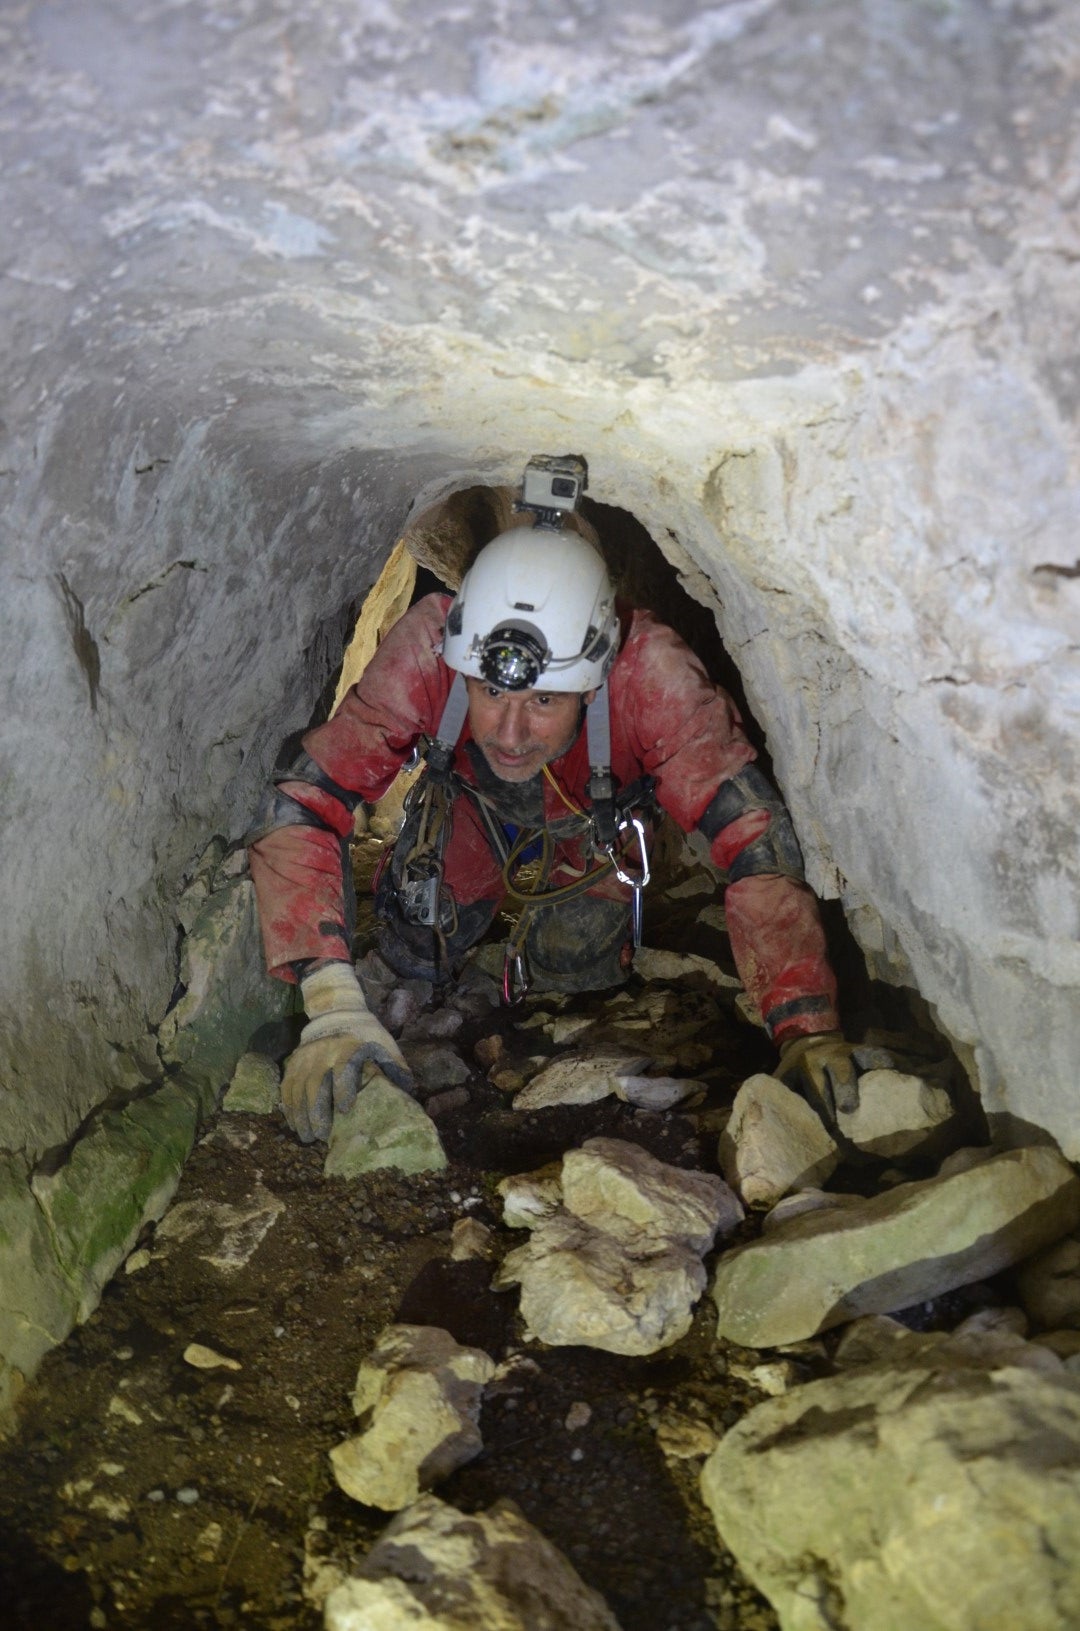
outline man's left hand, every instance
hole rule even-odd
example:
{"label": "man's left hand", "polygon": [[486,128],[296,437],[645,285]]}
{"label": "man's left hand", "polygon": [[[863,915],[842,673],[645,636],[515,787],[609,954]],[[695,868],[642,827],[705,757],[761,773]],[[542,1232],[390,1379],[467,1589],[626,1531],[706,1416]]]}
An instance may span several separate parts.
{"label": "man's left hand", "polygon": [[800,1036],[781,1044],[781,1063],[775,1074],[789,1086],[802,1094],[827,1124],[835,1128],[839,1114],[851,1114],[859,1108],[858,1077],[853,1057],[854,1044],[848,1043],[839,1031]]}

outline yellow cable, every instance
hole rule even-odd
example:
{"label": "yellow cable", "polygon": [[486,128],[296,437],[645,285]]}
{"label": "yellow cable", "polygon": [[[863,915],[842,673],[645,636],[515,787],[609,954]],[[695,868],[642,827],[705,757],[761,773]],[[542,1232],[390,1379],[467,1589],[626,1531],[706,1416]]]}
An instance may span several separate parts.
{"label": "yellow cable", "polygon": [[568,797],[551,771],[549,765],[545,763],[543,767],[543,774],[559,796],[565,806],[574,814],[580,817],[584,817],[584,812]]}

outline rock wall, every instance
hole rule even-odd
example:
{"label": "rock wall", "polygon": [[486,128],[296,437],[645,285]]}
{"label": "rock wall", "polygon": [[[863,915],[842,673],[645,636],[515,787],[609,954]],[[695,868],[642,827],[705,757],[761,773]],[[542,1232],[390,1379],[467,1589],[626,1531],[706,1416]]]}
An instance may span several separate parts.
{"label": "rock wall", "polygon": [[1071,113],[1080,72],[1080,30],[1068,0],[903,5],[897,0],[675,0],[630,13],[613,1],[356,4],[23,0],[0,18],[3,165],[0,313],[10,363],[0,436],[2,762],[0,1145],[31,1159],[69,1137],[104,1094],[152,1080],[160,1067],[153,1035],[177,979],[178,897],[213,835],[237,841],[280,738],[305,723],[333,673],[349,621],[410,513],[459,487],[512,480],[529,451],[575,449],[589,456],[593,497],[633,510],[717,616],[762,725],[820,890],[839,895],[877,971],[917,986],[970,1059],[990,1111],[1040,1125],[1080,1155],[1076,722],[1080,683],[1077,139]]}

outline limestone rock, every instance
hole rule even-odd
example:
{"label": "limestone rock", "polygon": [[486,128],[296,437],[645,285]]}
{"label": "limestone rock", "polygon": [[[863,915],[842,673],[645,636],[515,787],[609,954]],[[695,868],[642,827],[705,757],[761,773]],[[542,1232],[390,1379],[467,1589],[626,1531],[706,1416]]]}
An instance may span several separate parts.
{"label": "limestone rock", "polygon": [[985,1310],[958,1325],[952,1332],[923,1332],[913,1330],[886,1315],[868,1315],[854,1321],[844,1333],[834,1353],[834,1363],[842,1369],[871,1365],[903,1365],[912,1363],[990,1369],[1012,1366],[1052,1373],[1061,1371],[1061,1359],[1042,1345],[1027,1341],[1014,1320],[1018,1310]]}
{"label": "limestone rock", "polygon": [[233,1371],[242,1370],[242,1364],[234,1358],[223,1354],[207,1345],[193,1342],[187,1345],[183,1354],[184,1361],[194,1368],[202,1370],[227,1369]]}
{"label": "limestone rock", "polygon": [[664,1111],[704,1093],[704,1084],[695,1080],[667,1076],[623,1075],[615,1076],[615,1093],[620,1100],[640,1108]]}
{"label": "limestone rock", "polygon": [[483,1350],[459,1346],[447,1331],[432,1327],[393,1325],[384,1329],[367,1361],[359,1369],[353,1400],[356,1415],[371,1417],[364,1431],[329,1452],[335,1478],[346,1494],[365,1504],[396,1512],[414,1502],[422,1491],[477,1455],[482,1447],[478,1421],[483,1387],[495,1371],[495,1364]]}
{"label": "limestone rock", "polygon": [[274,1060],[263,1054],[247,1051],[238,1061],[222,1102],[222,1110],[229,1112],[243,1112],[257,1114],[271,1114],[280,1103],[280,1069]]}
{"label": "limestone rock", "polygon": [[1070,1235],[1034,1257],[1022,1267],[1017,1278],[1017,1287],[1025,1309],[1037,1326],[1044,1329],[1080,1328],[1080,1236]]}
{"label": "limestone rock", "polygon": [[480,1220],[472,1217],[464,1217],[457,1220],[452,1227],[450,1256],[452,1261],[463,1261],[487,1258],[493,1253],[493,1237],[492,1230]]}
{"label": "limestone rock", "polygon": [[349,1111],[334,1118],[324,1169],[326,1176],[349,1177],[390,1166],[407,1173],[440,1170],[448,1164],[435,1124],[416,1101],[377,1072],[373,1072]]}
{"label": "limestone rock", "polygon": [[768,1347],[804,1338],[863,1313],[889,1312],[938,1295],[1011,1266],[1065,1234],[1080,1222],[1080,1181],[1056,1149],[1041,1147],[1005,1152],[963,1173],[900,1186],[872,1199],[796,1217],[759,1241],[729,1253],[719,1261],[712,1290],[718,1311],[718,1334],[749,1347]]}
{"label": "limestone rock", "polygon": [[1007,1368],[991,1371],[919,1364],[899,1369],[879,1367],[812,1382],[757,1407],[727,1434],[703,1468],[701,1489],[725,1543],[791,1631],[831,1631],[840,1625],[868,1631],[1001,1631],[1070,1631],[1080,1620],[1080,1378]]}
{"label": "limestone rock", "polygon": [[617,1238],[637,1244],[640,1230],[658,1237],[681,1238],[696,1252],[709,1250],[718,1232],[729,1233],[743,1218],[742,1207],[727,1185],[715,1174],[673,1167],[656,1159],[637,1145],[614,1139],[594,1138],[564,1155],[561,1176],[563,1205],[570,1214]]}
{"label": "limestone rock", "polygon": [[829,1192],[813,1187],[808,1187],[783,1196],[762,1218],[762,1233],[769,1234],[774,1232],[786,1221],[809,1212],[855,1204],[860,1197],[837,1192]]}
{"label": "limestone rock", "polygon": [[348,1580],[326,1598],[325,1631],[452,1631],[620,1631],[617,1622],[599,1594],[584,1584],[565,1557],[530,1524],[511,1501],[500,1500],[485,1512],[466,1516],[429,1494],[390,1524],[364,1561],[360,1576]]}
{"label": "limestone rock", "polygon": [[533,1228],[543,1219],[551,1216],[558,1208],[562,1200],[561,1169],[560,1163],[552,1163],[532,1173],[510,1176],[500,1181],[496,1188],[503,1199],[503,1223],[510,1228]]}
{"label": "limestone rock", "polygon": [[242,1268],[250,1259],[284,1210],[284,1202],[260,1183],[255,1185],[246,1201],[237,1205],[199,1200],[181,1202],[167,1213],[155,1232],[155,1254],[173,1244],[190,1245],[200,1258],[222,1273],[231,1274]]}
{"label": "limestone rock", "polygon": [[945,1157],[938,1169],[938,1177],[952,1176],[959,1173],[968,1171],[992,1157],[995,1152],[991,1145],[984,1146],[964,1146]]}
{"label": "limestone rock", "polygon": [[831,1176],[840,1160],[837,1144],[809,1104],[775,1077],[759,1073],[747,1079],[737,1093],[730,1118],[719,1141],[718,1156],[725,1177],[747,1205],[774,1206],[788,1191],[819,1186]]}
{"label": "limestone rock", "polygon": [[838,1114],[839,1129],[858,1149],[886,1160],[899,1160],[940,1150],[948,1136],[949,1124],[955,1124],[955,1108],[948,1091],[918,1076],[892,1069],[877,1068],[866,1072],[858,1078],[859,1102],[856,1111]]}
{"label": "limestone rock", "polygon": [[635,1146],[615,1140],[594,1139],[564,1157],[561,1178],[562,1205],[553,1204],[550,1191],[541,1199],[545,1209],[536,1216],[530,1241],[507,1255],[495,1280],[495,1290],[521,1285],[521,1312],[532,1335],[551,1345],[581,1344],[623,1354],[647,1354],[669,1345],[686,1333],[707,1278],[701,1258],[720,1229],[729,1230],[742,1218],[742,1208],[727,1186],[714,1175],[671,1168]]}
{"label": "limestone rock", "polygon": [[675,981],[683,979],[695,979],[719,990],[739,990],[742,984],[736,977],[725,974],[713,960],[702,955],[641,946],[634,954],[634,972],[646,980]]}
{"label": "limestone rock", "polygon": [[596,1052],[562,1056],[540,1070],[514,1099],[514,1109],[531,1110],[565,1104],[587,1104],[616,1093],[619,1076],[631,1076],[645,1069],[651,1062],[650,1055],[636,1055],[620,1050],[600,1050]]}
{"label": "limestone rock", "polygon": [[423,1096],[459,1086],[467,1081],[470,1075],[469,1067],[455,1050],[443,1043],[426,1042],[404,1043],[402,1049],[405,1058],[416,1080],[417,1089]]}
{"label": "limestone rock", "polygon": [[79,1294],[79,1320],[86,1319],[99,1300],[101,1290],[131,1250],[144,1223],[161,1219],[176,1190],[183,1166],[193,1144],[202,1100],[199,1089],[178,1078],[155,1091],[99,1118],[56,1170],[35,1172],[31,1187],[48,1223],[60,1263]]}
{"label": "limestone rock", "polygon": [[198,906],[182,945],[180,977],[184,994],[161,1023],[159,1036],[161,1056],[166,1066],[183,1067],[187,1079],[202,1091],[207,1109],[261,1026],[281,1020],[295,1002],[292,988],[266,975],[250,879],[239,877],[213,888]]}

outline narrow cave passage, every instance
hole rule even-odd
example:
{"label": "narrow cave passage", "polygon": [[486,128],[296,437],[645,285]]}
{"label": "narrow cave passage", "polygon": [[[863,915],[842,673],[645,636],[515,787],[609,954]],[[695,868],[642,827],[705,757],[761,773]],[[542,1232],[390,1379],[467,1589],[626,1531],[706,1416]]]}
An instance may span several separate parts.
{"label": "narrow cave passage", "polygon": [[[276,1112],[277,1074],[300,1029],[297,1016],[256,1033],[221,1109],[211,1110],[168,1212],[145,1229],[93,1315],[45,1362],[25,1401],[22,1433],[1,1455],[0,1566],[16,1626],[53,1625],[263,1626],[296,1631],[319,1624],[325,1600],[383,1534],[388,1512],[342,1493],[328,1455],[355,1428],[348,1400],[358,1368],[389,1326],[435,1327],[499,1365],[478,1419],[483,1451],[438,1484],[439,1497],[472,1514],[510,1498],[605,1599],[624,1631],[772,1628],[778,1622],[716,1537],[696,1484],[703,1454],[761,1395],[770,1355],[716,1340],[709,1299],[699,1299],[682,1335],[643,1338],[625,1352],[535,1338],[512,1290],[493,1290],[495,1269],[522,1237],[507,1225],[500,1183],[554,1165],[593,1139],[650,1158],[677,1175],[717,1172],[717,1144],[739,1083],[772,1067],[774,1051],[740,1006],[714,866],[670,821],[659,831],[640,967],[624,991],[568,997],[539,994],[514,1011],[498,1005],[499,927],[451,995],[415,979],[367,986],[370,1000],[405,1049],[447,1165],[402,1158],[350,1176],[332,1175],[320,1146],[300,1146]],[[408,603],[435,587],[455,585],[507,502],[497,489],[471,489],[407,527],[362,607],[337,690]],[[679,630],[711,674],[738,688],[709,609],[690,599],[643,527],[627,511],[593,503],[584,511],[629,599],[653,606]],[[399,793],[363,810],[355,849],[362,888],[398,824]],[[578,1091],[598,1059],[619,1062],[635,1086],[629,1098]],[[554,1066],[579,1079],[571,1093],[529,1107],[529,1086]],[[781,1359],[804,1381],[828,1368],[830,1348],[824,1341]],[[364,962],[370,916],[361,905],[355,954]],[[754,1238],[757,1219],[741,1224],[731,1239]],[[675,1103],[653,1099],[677,1083]]]}

